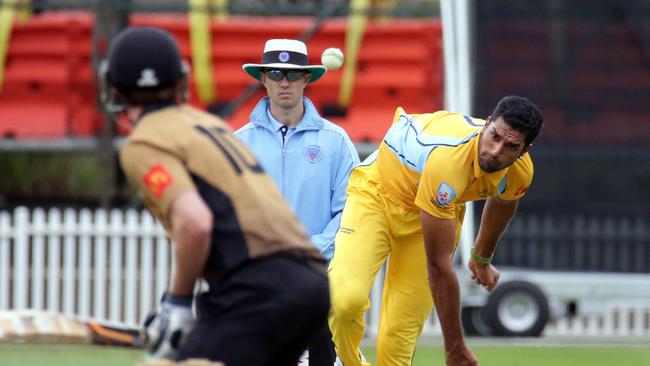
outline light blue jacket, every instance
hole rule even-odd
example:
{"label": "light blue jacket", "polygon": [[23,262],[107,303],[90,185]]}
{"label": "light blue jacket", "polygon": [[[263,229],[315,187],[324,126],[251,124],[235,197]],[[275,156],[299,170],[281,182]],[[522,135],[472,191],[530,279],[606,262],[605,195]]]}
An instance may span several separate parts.
{"label": "light blue jacket", "polygon": [[351,169],[359,162],[358,153],[345,131],[341,128],[320,116],[309,98],[303,98],[305,112],[301,121],[294,129],[285,130],[284,138],[268,115],[269,98],[265,97],[256,106],[250,116],[250,122],[234,133],[249,146],[264,169],[275,181],[282,195],[306,228],[312,242],[328,260],[333,256],[335,235],[339,227],[341,214],[346,198],[346,190]]}

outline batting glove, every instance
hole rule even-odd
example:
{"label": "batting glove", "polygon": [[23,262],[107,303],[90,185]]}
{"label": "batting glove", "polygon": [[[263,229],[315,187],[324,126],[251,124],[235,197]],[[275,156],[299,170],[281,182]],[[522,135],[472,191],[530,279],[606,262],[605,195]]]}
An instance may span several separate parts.
{"label": "batting glove", "polygon": [[174,360],[178,354],[181,343],[191,329],[194,323],[194,319],[191,308],[192,302],[192,296],[186,297],[182,297],[176,296],[166,293],[162,299],[160,308],[156,311],[150,313],[144,323],[145,344],[148,351],[147,359],[167,359]]}

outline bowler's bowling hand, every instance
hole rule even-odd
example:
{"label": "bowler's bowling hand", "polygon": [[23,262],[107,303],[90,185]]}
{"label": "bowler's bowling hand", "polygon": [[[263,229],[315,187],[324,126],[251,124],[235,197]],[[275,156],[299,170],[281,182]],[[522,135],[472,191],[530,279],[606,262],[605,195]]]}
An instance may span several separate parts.
{"label": "bowler's bowling hand", "polygon": [[478,362],[476,358],[472,352],[468,347],[463,344],[457,345],[450,348],[446,346],[445,352],[446,366],[478,366]]}
{"label": "bowler's bowling hand", "polygon": [[468,264],[470,271],[471,277],[476,283],[484,288],[488,291],[493,290],[496,286],[500,277],[500,273],[494,266],[490,264],[486,264],[478,263],[472,260],[470,260]]}
{"label": "bowler's bowling hand", "polygon": [[181,344],[191,329],[194,323],[194,319],[191,307],[192,301],[192,297],[182,297],[176,296],[166,293],[163,297],[159,309],[149,314],[144,324],[145,344],[147,351],[147,360],[160,359],[165,359],[174,360],[178,354]]}

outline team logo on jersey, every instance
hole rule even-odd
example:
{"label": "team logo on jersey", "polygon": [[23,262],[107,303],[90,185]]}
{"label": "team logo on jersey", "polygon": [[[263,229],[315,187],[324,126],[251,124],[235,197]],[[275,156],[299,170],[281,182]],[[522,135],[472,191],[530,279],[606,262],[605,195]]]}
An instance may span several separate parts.
{"label": "team logo on jersey", "polygon": [[446,183],[447,182],[442,182],[439,186],[435,198],[432,199],[432,203],[434,203],[437,207],[442,208],[449,208],[451,202],[456,198],[456,193],[452,186]]}
{"label": "team logo on jersey", "polygon": [[156,73],[154,69],[150,68],[146,68],[141,71],[140,77],[136,82],[136,84],[140,87],[154,87],[158,86],[160,82],[159,81],[156,75]]}
{"label": "team logo on jersey", "polygon": [[322,148],[318,145],[310,145],[304,148],[304,154],[307,161],[313,164],[317,163],[321,160],[323,156],[323,152]]}
{"label": "team logo on jersey", "polygon": [[155,197],[160,198],[166,189],[173,183],[173,179],[171,175],[165,167],[161,164],[155,164],[146,173],[143,178],[144,183],[147,188]]}

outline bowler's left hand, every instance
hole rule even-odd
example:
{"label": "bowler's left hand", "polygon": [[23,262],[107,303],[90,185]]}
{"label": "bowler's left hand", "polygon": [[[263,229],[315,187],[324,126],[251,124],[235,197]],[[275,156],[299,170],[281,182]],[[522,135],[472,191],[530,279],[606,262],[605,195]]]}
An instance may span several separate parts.
{"label": "bowler's left hand", "polygon": [[484,288],[488,291],[493,290],[496,286],[500,277],[500,273],[493,265],[489,264],[483,264],[470,260],[468,264],[470,271],[471,277],[476,283]]}

